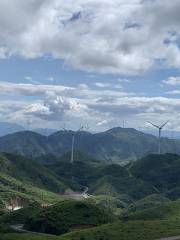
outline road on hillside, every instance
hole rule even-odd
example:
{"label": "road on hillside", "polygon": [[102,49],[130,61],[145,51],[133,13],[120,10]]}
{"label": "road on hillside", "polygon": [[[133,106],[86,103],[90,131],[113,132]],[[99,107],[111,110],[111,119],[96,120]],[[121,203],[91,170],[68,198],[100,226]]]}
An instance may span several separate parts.
{"label": "road on hillside", "polygon": [[180,240],[180,236],[173,236],[175,237],[170,237],[158,239],[159,240]]}
{"label": "road on hillside", "polygon": [[14,230],[18,232],[25,233],[31,233],[32,234],[44,236],[43,235],[45,236],[54,237],[57,235],[55,235],[42,233],[38,232],[28,231],[24,229],[23,228],[24,225],[18,224],[16,225],[11,225],[10,227]]}

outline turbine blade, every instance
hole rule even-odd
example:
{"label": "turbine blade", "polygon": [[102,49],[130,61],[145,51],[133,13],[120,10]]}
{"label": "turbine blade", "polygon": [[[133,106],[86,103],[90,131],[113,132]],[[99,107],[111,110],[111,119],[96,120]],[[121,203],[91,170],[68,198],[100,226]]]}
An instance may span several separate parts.
{"label": "turbine blade", "polygon": [[149,123],[155,127],[159,129],[159,126],[156,125],[148,121],[148,123]]}
{"label": "turbine blade", "polygon": [[168,121],[162,124],[161,127],[162,129],[169,121],[168,119]]}
{"label": "turbine blade", "polygon": [[82,127],[79,128],[78,132],[84,129],[83,125]]}

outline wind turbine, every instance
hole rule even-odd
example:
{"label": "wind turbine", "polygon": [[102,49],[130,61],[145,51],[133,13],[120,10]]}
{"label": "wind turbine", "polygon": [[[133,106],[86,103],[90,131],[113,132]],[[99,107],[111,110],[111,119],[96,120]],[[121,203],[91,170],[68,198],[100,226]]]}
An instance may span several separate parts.
{"label": "wind turbine", "polygon": [[168,119],[168,121],[159,126],[154,124],[150,122],[147,123],[149,123],[153,126],[157,128],[159,131],[158,140],[159,138],[158,143],[158,154],[161,154],[161,136],[162,130],[169,121]]}
{"label": "wind turbine", "polygon": [[79,129],[74,132],[73,131],[72,138],[71,153],[71,158],[70,162],[73,163],[74,161],[74,150],[75,138],[78,133],[85,128],[83,127],[82,125]]}
{"label": "wind turbine", "polygon": [[[81,127],[77,130],[73,132],[72,131],[72,135],[71,150],[71,156],[70,163],[72,164],[74,161],[74,150],[75,138],[78,133],[84,129],[88,129],[88,125],[86,128],[83,126],[79,126]],[[64,127],[63,130],[67,131]]]}

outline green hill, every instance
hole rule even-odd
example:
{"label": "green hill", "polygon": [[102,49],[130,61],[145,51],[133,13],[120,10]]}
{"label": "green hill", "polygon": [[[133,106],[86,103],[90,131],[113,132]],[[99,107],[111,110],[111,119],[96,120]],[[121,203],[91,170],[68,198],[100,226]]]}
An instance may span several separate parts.
{"label": "green hill", "polygon": [[170,198],[175,199],[177,199],[180,195],[180,156],[175,154],[167,154],[161,155],[151,154],[139,160],[133,164],[131,165],[130,170],[131,174],[138,179],[140,179],[149,183],[155,187],[159,192],[164,193]]}
{"label": "green hill", "polygon": [[159,206],[164,203],[170,202],[170,200],[162,195],[160,194],[154,194],[150,195],[135,202],[129,205],[127,209],[128,212],[134,212],[143,210]]}
{"label": "green hill", "polygon": [[154,207],[148,208],[150,209],[140,210],[133,213],[130,212],[127,217],[127,219],[132,220],[163,220],[176,221],[180,222],[180,201],[171,201],[173,202],[162,203],[161,205]]}
{"label": "green hill", "polygon": [[2,153],[4,154],[0,154],[0,172],[1,172],[6,175],[10,176],[16,179],[25,183],[30,183],[40,187],[43,188],[56,192],[63,192],[65,188],[65,186],[61,183],[56,175],[43,166],[25,158],[20,156],[9,154],[8,154]]}
{"label": "green hill", "polygon": [[31,216],[27,220],[25,224],[25,228],[31,231],[42,232],[42,233],[61,234],[67,232],[71,229],[76,229],[87,228],[114,221],[115,219],[111,212],[110,212],[104,208],[94,204],[85,201],[81,202],[81,201],[66,200],[42,210],[35,215]]}
{"label": "green hill", "polygon": [[16,197],[20,200],[21,199],[36,199],[40,199],[45,201],[50,200],[57,199],[58,197],[55,193],[63,193],[66,188],[65,184],[61,180],[57,175],[45,167],[32,161],[20,156],[5,153],[1,153],[0,156],[0,199],[6,201]]}
{"label": "green hill", "polygon": [[93,229],[91,229],[75,232],[70,233],[63,236],[58,239],[61,240],[114,240],[152,240],[170,236],[175,236],[180,235],[180,223],[178,222],[160,221],[134,221],[130,222],[126,222],[126,223],[121,222],[117,222],[110,224],[100,226]]}
{"label": "green hill", "polygon": [[48,167],[67,183],[72,186],[72,181],[78,184],[84,188],[84,186],[88,186],[90,194],[97,195],[107,195],[117,197],[123,194],[129,195],[129,198],[139,199],[146,196],[150,194],[157,193],[156,189],[150,184],[140,179],[135,178],[123,167],[119,165],[115,164],[107,165],[94,161],[87,161],[79,162],[81,161],[76,161],[72,164],[66,161],[62,161],[55,164],[48,165]]}
{"label": "green hill", "polygon": [[94,228],[71,232],[61,236],[53,236],[41,234],[25,233],[19,233],[1,234],[1,239],[4,240],[62,240],[153,240],[157,239],[170,237],[175,236],[180,236],[180,222],[160,221],[132,221],[123,223],[123,222],[118,221],[113,223],[109,224],[102,225]]}

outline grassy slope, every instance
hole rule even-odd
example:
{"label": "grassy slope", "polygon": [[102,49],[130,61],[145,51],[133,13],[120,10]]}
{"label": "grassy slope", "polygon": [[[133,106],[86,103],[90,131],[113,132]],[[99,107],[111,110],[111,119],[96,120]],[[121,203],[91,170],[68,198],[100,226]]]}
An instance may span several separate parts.
{"label": "grassy slope", "polygon": [[12,198],[18,197],[18,198],[36,201],[47,202],[56,202],[60,199],[58,193],[62,193],[64,191],[65,187],[64,183],[62,182],[60,178],[43,166],[19,156],[9,154],[1,153],[0,156],[0,200],[8,201]]}
{"label": "grassy slope", "polygon": [[159,206],[152,208],[140,211],[134,212],[136,213],[131,213],[129,214],[128,219],[137,220],[167,220],[176,221],[174,220],[180,221],[180,201],[174,201],[176,202],[171,202],[162,204]]}
{"label": "grassy slope", "polygon": [[57,192],[63,191],[65,186],[63,185],[54,173],[49,171],[48,169],[43,166],[25,158],[20,156],[10,154],[6,154],[4,153],[5,154],[0,154],[0,173],[8,175],[16,179],[24,182],[25,183],[30,183],[42,188]]}
{"label": "grassy slope", "polygon": [[[9,202],[11,198],[12,199],[16,198],[16,197],[23,200],[23,199],[29,201],[29,202],[34,201],[45,203],[49,203],[58,202],[61,198],[59,195],[50,191],[44,190],[42,189],[29,184],[21,184],[23,183],[16,180],[17,179],[9,178],[9,175],[6,179],[9,185],[4,185],[0,184],[0,188],[1,190],[0,195],[0,199],[1,199],[6,202]],[[0,177],[2,181],[2,176],[0,176]],[[0,205],[2,208],[3,206],[4,205]]]}
{"label": "grassy slope", "polygon": [[161,155],[151,154],[139,160],[133,164],[130,168],[131,173],[137,178],[139,178],[151,184],[156,187],[159,191],[163,192],[167,192],[172,189],[176,187],[180,186],[180,157],[179,155],[171,154],[167,154]]}
{"label": "grassy slope", "polygon": [[2,237],[1,235],[0,240],[59,240],[59,237],[51,236],[46,236],[42,234],[36,235],[38,234],[30,234],[26,233],[25,235],[25,233],[21,234],[13,233],[9,233],[11,234],[2,234]]}
{"label": "grassy slope", "polygon": [[162,195],[158,194],[154,194],[150,195],[131,204],[127,207],[127,211],[130,212],[134,212],[143,210],[159,206],[160,205],[163,203],[168,202],[170,202],[170,200]]}
{"label": "grassy slope", "polygon": [[5,234],[0,238],[3,240],[41,240],[45,240],[49,239],[56,240],[133,240],[152,240],[164,237],[180,235],[180,222],[156,221],[134,221],[132,222],[125,222],[127,223],[118,222],[111,224],[101,226],[91,229],[87,230],[83,230],[74,232],[61,236],[48,237],[43,235],[25,234]]}
{"label": "grassy slope", "polygon": [[41,211],[34,215],[29,217],[25,223],[25,228],[32,231],[36,231],[46,233],[58,234],[67,232],[70,229],[80,225],[85,226],[95,226],[106,223],[114,221],[116,219],[110,211],[95,204],[90,203],[87,201],[82,201],[66,200],[54,205],[46,208],[41,210]]}
{"label": "grassy slope", "polygon": [[[162,205],[152,209],[144,211],[140,211],[138,216],[136,212],[133,219],[137,220],[124,222],[119,221],[109,224],[102,225],[94,228],[79,231],[71,232],[67,234],[57,237],[52,237],[52,239],[67,240],[133,240],[152,240],[164,237],[175,236],[180,235],[180,202],[173,202],[162,204]],[[31,239],[31,234],[5,234],[2,239],[5,240],[16,240],[14,239],[23,240],[27,240]],[[39,235],[35,236],[33,234],[32,239],[34,240],[49,239],[44,236]]]}
{"label": "grassy slope", "polygon": [[[153,208],[154,201],[157,202],[166,201],[166,199],[160,196],[155,196],[148,197],[139,201],[135,207],[142,209],[141,207],[145,204],[151,207],[150,209],[134,212],[136,213],[131,213],[128,217],[129,220],[135,220],[130,222],[118,222],[106,225],[99,226],[92,229],[73,232],[60,237],[58,239],[63,240],[125,240],[137,240],[152,240],[160,237],[164,237],[176,235],[180,235],[180,202],[169,202]],[[179,157],[166,154],[168,155],[160,156],[154,155],[152,161],[152,167],[149,158],[148,163],[143,160],[136,162],[131,169],[134,174],[140,173],[139,169],[141,169],[141,173],[142,175],[145,168],[147,173],[141,176],[141,178],[154,184],[154,179],[158,180],[156,187],[163,191],[164,189],[163,185],[165,185],[168,180],[169,175],[173,176],[172,180],[178,183],[178,176],[172,174],[177,173],[179,164]],[[95,175],[101,180],[103,174],[107,175],[108,183],[113,181],[109,181],[109,179],[117,179],[121,178],[122,179],[126,178],[126,173],[121,168],[117,169],[114,169],[115,166],[109,166],[105,167],[101,167]],[[11,234],[13,235],[4,235],[3,240],[25,239],[29,240],[32,236],[24,234],[17,235]],[[46,237],[38,235],[37,238],[33,234],[32,239],[46,239]],[[115,186],[116,190],[120,188],[116,185],[119,183],[119,179],[117,182],[113,183],[113,187]],[[163,178],[164,171],[169,174]],[[50,237],[53,239],[57,239],[56,237]],[[82,169],[78,170],[78,166],[77,165],[77,172]],[[169,169],[172,165],[173,169]],[[121,183],[124,183],[121,179]],[[128,186],[126,184],[126,189]],[[129,187],[127,190],[129,191]]]}

